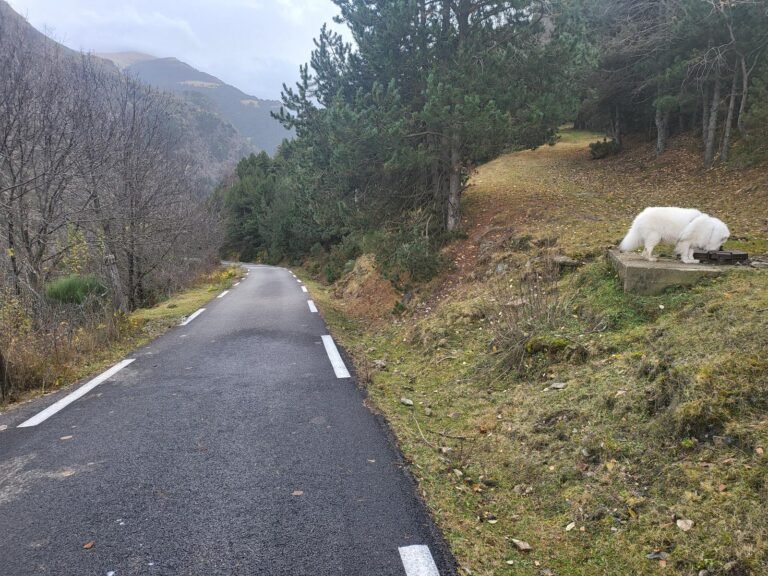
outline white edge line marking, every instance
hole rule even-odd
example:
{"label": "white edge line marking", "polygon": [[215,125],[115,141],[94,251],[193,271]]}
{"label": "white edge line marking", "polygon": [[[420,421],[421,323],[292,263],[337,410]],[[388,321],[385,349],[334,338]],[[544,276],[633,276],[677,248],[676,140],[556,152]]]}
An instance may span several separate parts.
{"label": "white edge line marking", "polygon": [[329,335],[323,335],[322,339],[324,346],[337,378],[349,378],[350,374],[345,365],[331,336]]}
{"label": "white edge line marking", "polygon": [[315,304],[312,300],[308,300],[307,302],[310,310],[313,313],[317,313],[318,311]]}
{"label": "white edge line marking", "polygon": [[36,426],[86,394],[100,384],[114,375],[136,359],[131,358],[122,361],[93,379],[68,395],[62,398],[47,408],[18,426],[19,428]]}
{"label": "white edge line marking", "polygon": [[179,325],[181,326],[185,326],[187,325],[194,320],[194,319],[205,311],[205,308],[201,308],[192,314],[184,321]]}
{"label": "white edge line marking", "polygon": [[306,286],[302,286],[301,289],[302,287],[302,291],[306,293],[307,292],[309,291],[307,290]]}
{"label": "white edge line marking", "polygon": [[225,296],[229,293],[229,290],[225,290],[225,291],[221,293],[221,294],[217,296],[217,299],[223,298]]}
{"label": "white edge line marking", "polygon": [[411,545],[413,546],[399,547],[400,556],[406,572],[407,576],[440,576],[439,572],[427,545]]}

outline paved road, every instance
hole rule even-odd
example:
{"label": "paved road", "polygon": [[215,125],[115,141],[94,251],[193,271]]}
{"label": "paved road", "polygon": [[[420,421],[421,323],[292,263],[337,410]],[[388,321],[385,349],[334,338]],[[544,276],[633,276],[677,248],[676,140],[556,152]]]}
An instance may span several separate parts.
{"label": "paved road", "polygon": [[214,299],[200,315],[131,355],[135,360],[82,397],[35,426],[18,427],[66,394],[44,398],[0,416],[0,454],[0,576],[48,575],[391,575],[428,576],[453,574],[453,566],[384,427],[363,405],[363,396],[351,378],[337,377],[321,337],[329,332],[308,304],[309,295],[287,269],[252,265],[249,276],[221,298]]}

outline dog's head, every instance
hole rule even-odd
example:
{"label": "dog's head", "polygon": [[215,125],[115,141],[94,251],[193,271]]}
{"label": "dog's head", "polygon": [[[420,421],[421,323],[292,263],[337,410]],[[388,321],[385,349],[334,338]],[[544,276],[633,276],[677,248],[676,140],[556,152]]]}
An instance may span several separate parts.
{"label": "dog's head", "polygon": [[707,243],[703,248],[708,251],[713,250],[719,250],[730,235],[730,232],[726,224],[717,218],[710,217],[711,230]]}

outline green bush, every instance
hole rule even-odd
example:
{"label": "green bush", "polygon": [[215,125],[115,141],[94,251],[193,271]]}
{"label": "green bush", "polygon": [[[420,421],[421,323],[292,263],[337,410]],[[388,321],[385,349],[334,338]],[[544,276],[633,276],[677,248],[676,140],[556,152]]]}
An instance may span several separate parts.
{"label": "green bush", "polygon": [[601,159],[609,156],[618,154],[621,150],[621,145],[614,139],[609,140],[603,139],[603,141],[599,141],[589,144],[591,159]]}
{"label": "green bush", "polygon": [[326,280],[329,284],[334,282],[346,273],[351,271],[351,266],[354,266],[354,260],[362,254],[359,244],[359,240],[356,235],[352,234],[345,237],[341,242],[332,247],[328,256],[328,260],[323,269]]}
{"label": "green bush", "polygon": [[87,300],[90,296],[101,296],[105,294],[106,290],[99,280],[95,276],[75,274],[58,279],[48,284],[46,288],[46,296],[50,299],[62,303],[77,304],[81,304]]}
{"label": "green bush", "polygon": [[418,237],[398,246],[392,255],[390,264],[392,269],[397,272],[406,272],[413,281],[420,282],[427,281],[434,277],[440,271],[442,264],[442,258],[427,237]]}

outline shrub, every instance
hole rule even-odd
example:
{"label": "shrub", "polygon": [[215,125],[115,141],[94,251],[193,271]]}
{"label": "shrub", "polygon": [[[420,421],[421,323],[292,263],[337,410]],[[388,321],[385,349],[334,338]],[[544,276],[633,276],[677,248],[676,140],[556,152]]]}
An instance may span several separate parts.
{"label": "shrub", "polygon": [[621,145],[614,139],[608,140],[603,138],[603,141],[599,141],[589,144],[591,159],[601,159],[613,155],[617,155],[621,150]]}
{"label": "shrub", "polygon": [[354,265],[354,260],[362,254],[359,244],[358,239],[355,235],[347,235],[341,242],[332,247],[328,256],[328,260],[323,269],[326,280],[329,284],[334,282],[346,273],[350,271]]}
{"label": "shrub", "polygon": [[95,276],[74,274],[69,276],[56,280],[48,284],[46,288],[46,296],[50,299],[60,303],[73,304],[83,304],[89,297],[94,296],[99,297],[105,295],[106,291],[104,287]]}
{"label": "shrub", "polygon": [[413,280],[417,282],[428,281],[438,273],[442,265],[442,259],[427,237],[419,237],[399,245],[392,254],[391,261],[392,268],[397,272],[405,272]]}
{"label": "shrub", "polygon": [[569,338],[565,333],[574,321],[572,314],[573,298],[569,291],[561,291],[559,266],[550,259],[546,259],[522,274],[516,287],[504,285],[495,291],[496,308],[487,315],[497,319],[493,345],[498,349],[502,368],[520,376],[532,373],[555,357],[561,357],[580,362],[586,359],[586,349]]}

